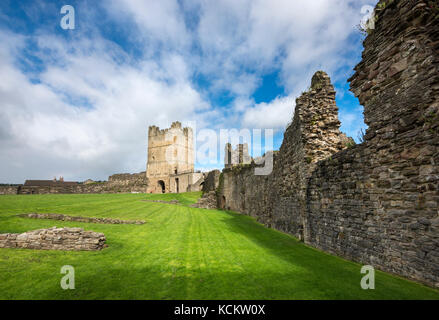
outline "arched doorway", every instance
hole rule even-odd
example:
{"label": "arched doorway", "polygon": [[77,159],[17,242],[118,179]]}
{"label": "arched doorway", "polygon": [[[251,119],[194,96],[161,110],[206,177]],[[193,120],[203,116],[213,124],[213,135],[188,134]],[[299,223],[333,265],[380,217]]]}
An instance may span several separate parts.
{"label": "arched doorway", "polygon": [[176,187],[176,193],[179,193],[179,178],[177,178],[175,179]]}
{"label": "arched doorway", "polygon": [[226,200],[225,196],[222,196],[219,200],[220,204],[219,202],[219,208],[221,209],[225,209]]}
{"label": "arched doorway", "polygon": [[162,193],[165,193],[165,182],[163,180],[159,180],[158,183],[159,188],[161,189]]}

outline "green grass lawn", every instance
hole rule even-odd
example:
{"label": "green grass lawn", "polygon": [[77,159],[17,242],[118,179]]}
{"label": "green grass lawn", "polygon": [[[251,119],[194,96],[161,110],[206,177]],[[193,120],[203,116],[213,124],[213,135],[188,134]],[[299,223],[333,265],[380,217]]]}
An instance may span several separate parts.
{"label": "green grass lawn", "polygon": [[[249,217],[231,212],[191,208],[185,205],[195,202],[201,193],[151,195],[139,194],[85,195],[38,195],[0,196],[0,233],[18,233],[41,228],[70,226],[105,233],[109,247],[97,252],[72,252],[17,249],[0,249],[0,299],[439,299],[439,291],[381,272],[376,272],[376,290],[364,290],[360,289],[361,266],[306,246],[288,235],[266,228]],[[55,213],[83,216],[147,220],[145,225],[108,225],[23,218],[15,215],[28,212]],[[62,290],[60,286],[60,268],[64,265],[71,265],[75,268],[76,290]],[[180,200],[183,205],[175,205],[140,201],[144,199]]]}

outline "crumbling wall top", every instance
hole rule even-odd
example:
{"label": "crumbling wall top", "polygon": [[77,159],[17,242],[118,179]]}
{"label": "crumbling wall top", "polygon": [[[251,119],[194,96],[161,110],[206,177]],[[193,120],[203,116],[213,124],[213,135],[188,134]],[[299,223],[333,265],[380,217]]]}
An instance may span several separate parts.
{"label": "crumbling wall top", "polygon": [[334,92],[334,88],[331,82],[330,78],[326,72],[322,71],[317,71],[313,76],[311,82],[311,90],[317,91],[321,90],[325,90],[330,92]]}
{"label": "crumbling wall top", "polygon": [[342,134],[339,129],[341,124],[338,118],[338,109],[335,99],[336,94],[330,78],[324,71],[317,71],[312,78],[310,89],[297,98],[294,117],[292,123],[286,130],[281,150],[286,157],[297,156],[301,153],[300,158],[305,159],[306,163],[316,162],[325,158],[341,150],[345,147]]}
{"label": "crumbling wall top", "polygon": [[421,0],[417,1],[408,0],[392,1],[380,0],[375,11],[374,29],[368,30],[368,35],[364,42],[364,50],[361,61],[355,68],[355,74],[349,79],[352,92],[358,97],[360,102],[364,107],[365,122],[369,127],[365,139],[369,140],[382,135],[390,136],[399,132],[405,132],[417,126],[423,126],[429,113],[438,116],[439,108],[437,98],[439,82],[439,57],[438,53],[439,33],[439,7],[436,1]]}

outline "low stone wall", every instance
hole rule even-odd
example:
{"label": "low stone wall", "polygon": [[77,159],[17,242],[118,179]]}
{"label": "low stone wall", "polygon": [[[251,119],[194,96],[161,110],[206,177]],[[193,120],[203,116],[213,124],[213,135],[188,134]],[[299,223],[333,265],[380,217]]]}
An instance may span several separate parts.
{"label": "low stone wall", "polygon": [[0,195],[13,195],[18,193],[19,186],[0,186]]}
{"label": "low stone wall", "polygon": [[106,239],[103,233],[99,233],[91,231],[85,231],[80,228],[58,228],[54,227],[49,229],[42,229],[30,231],[25,233],[17,234],[12,233],[0,234],[0,248],[15,248],[32,249],[45,250],[88,251],[95,251],[100,250],[106,246],[105,243]]}
{"label": "low stone wall", "polygon": [[28,214],[24,214],[19,216],[30,218],[39,219],[48,219],[64,221],[69,221],[89,223],[110,224],[134,224],[139,225],[145,223],[145,221],[137,220],[124,220],[109,218],[94,218],[90,217],[70,216],[61,214],[45,213],[37,214],[39,213],[32,213]]}
{"label": "low stone wall", "polygon": [[83,184],[79,184],[72,186],[25,186],[21,187],[18,193],[21,194],[91,194],[112,193],[116,193],[131,192],[131,190],[116,183],[104,182],[95,182],[97,183]]}
{"label": "low stone wall", "polygon": [[216,191],[216,190],[218,187],[219,183],[219,179],[221,172],[218,170],[213,170],[209,172],[208,172],[204,180],[204,182],[202,188],[202,192],[205,193],[212,191]]}
{"label": "low stone wall", "polygon": [[181,203],[177,200],[175,199],[167,201],[163,200],[149,200],[145,199],[140,201],[147,202],[151,202],[158,203],[169,204],[180,205]]}
{"label": "low stone wall", "polygon": [[[109,181],[101,182],[84,183],[79,183],[76,185],[70,186],[20,186],[17,193],[17,187],[14,194],[91,194],[122,193],[145,193],[148,185],[148,180],[144,171],[140,173],[130,174],[116,174],[109,177]],[[1,194],[1,187],[0,190],[0,195]]]}
{"label": "low stone wall", "polygon": [[126,193],[133,192],[146,193],[148,184],[148,180],[146,176],[146,172],[139,172],[141,173],[127,174],[115,174],[111,176],[106,184],[106,190],[110,190],[116,193],[120,193],[122,192]]}

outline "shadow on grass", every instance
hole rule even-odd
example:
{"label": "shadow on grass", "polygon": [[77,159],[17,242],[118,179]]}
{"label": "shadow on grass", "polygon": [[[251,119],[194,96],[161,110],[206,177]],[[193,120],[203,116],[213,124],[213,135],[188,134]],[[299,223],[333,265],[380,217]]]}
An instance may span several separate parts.
{"label": "shadow on grass", "polygon": [[[290,265],[299,267],[307,270],[307,276],[310,283],[328,288],[332,286],[341,287],[341,282],[346,289],[357,292],[359,298],[364,295],[364,291],[360,287],[360,280],[365,275],[360,273],[362,265],[324,252],[306,245],[295,238],[289,235],[273,229],[268,228],[261,224],[251,217],[231,211],[222,211],[228,216],[222,220],[229,230],[242,235],[254,243],[286,262]],[[434,299],[439,299],[439,291],[415,282],[408,280],[377,270],[376,273],[376,280],[378,288],[368,295],[375,298],[381,297],[387,299],[394,297],[402,296],[408,298],[420,299],[424,298],[423,293],[426,293],[425,298]],[[384,290],[380,294],[378,290]]]}
{"label": "shadow on grass", "polygon": [[[54,284],[43,293],[43,299],[312,299],[321,299],[328,298],[326,291],[317,286],[313,289],[309,287],[306,278],[292,280],[288,273],[280,273],[260,274],[256,279],[258,283],[253,282],[255,275],[238,272],[226,272],[211,274],[197,274],[191,273],[186,270],[180,270],[173,274],[170,269],[164,271],[162,266],[151,267],[119,269],[110,267],[103,270],[89,270],[84,276],[80,267],[76,267],[75,290],[62,290],[58,284]],[[340,293],[340,297],[349,298],[349,296]],[[337,297],[337,293],[331,292],[332,297]],[[351,294],[350,299],[356,298]]]}
{"label": "shadow on grass", "polygon": [[434,295],[421,295],[411,292],[394,292],[387,290],[363,290],[351,287],[342,282],[321,283],[305,274],[292,274],[288,272],[252,273],[245,272],[195,273],[183,268],[176,271],[165,269],[161,266],[153,266],[138,268],[114,268],[110,266],[104,270],[88,270],[85,275],[79,266],[76,270],[76,290],[62,290],[57,283],[44,292],[44,299],[137,299],[176,300],[195,299],[208,300],[222,299],[229,300],[264,300],[277,299],[282,300],[305,299],[422,299],[434,299]]}

